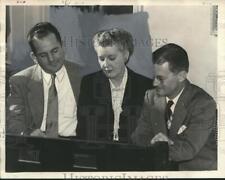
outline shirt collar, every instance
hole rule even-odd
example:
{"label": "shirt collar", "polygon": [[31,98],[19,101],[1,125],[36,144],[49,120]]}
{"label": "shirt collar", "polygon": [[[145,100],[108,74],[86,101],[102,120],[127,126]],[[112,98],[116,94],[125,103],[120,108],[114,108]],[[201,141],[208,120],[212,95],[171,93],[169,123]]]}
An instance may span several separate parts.
{"label": "shirt collar", "polygon": [[177,102],[184,89],[184,87],[175,98],[172,99],[169,99],[167,96],[166,99],[167,104],[169,100],[171,100],[172,100],[174,105],[176,105]]}
{"label": "shirt collar", "polygon": [[[57,82],[61,82],[64,76],[65,72],[65,70],[66,70],[64,65],[63,65],[60,70],[59,69],[56,73],[56,79],[59,81]],[[42,75],[45,82],[46,82],[49,86],[51,82],[51,74],[47,73],[42,69]]]}
{"label": "shirt collar", "polygon": [[109,80],[111,89],[120,89],[125,87],[127,80],[128,76],[128,72],[126,66],[125,69],[122,81],[120,85],[121,86],[115,87],[114,85],[110,79]]}

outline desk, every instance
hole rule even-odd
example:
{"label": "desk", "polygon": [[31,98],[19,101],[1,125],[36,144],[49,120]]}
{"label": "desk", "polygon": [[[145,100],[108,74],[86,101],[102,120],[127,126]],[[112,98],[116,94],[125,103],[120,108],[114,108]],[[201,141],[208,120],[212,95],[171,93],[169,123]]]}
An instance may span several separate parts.
{"label": "desk", "polygon": [[114,142],[99,142],[91,141],[93,142],[71,138],[45,138],[25,136],[7,135],[6,136],[6,172],[22,172],[45,171],[154,171],[169,170],[168,153],[168,147],[167,143],[159,143],[150,147],[140,147],[133,145]]}

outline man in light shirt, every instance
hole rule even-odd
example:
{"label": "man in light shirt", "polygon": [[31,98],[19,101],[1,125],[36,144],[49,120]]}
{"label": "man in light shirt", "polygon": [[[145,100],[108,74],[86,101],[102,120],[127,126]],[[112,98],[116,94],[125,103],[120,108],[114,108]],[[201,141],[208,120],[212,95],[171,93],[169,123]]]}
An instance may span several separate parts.
{"label": "man in light shirt", "polygon": [[71,62],[65,61],[65,56],[60,35],[58,31],[51,23],[45,22],[41,22],[32,27],[28,34],[28,41],[32,51],[31,56],[35,63],[36,64],[19,72],[11,77],[9,82],[10,84],[10,93],[7,99],[7,122],[6,120],[7,133],[45,137],[56,137],[63,136],[65,137],[76,136],[77,118],[76,119],[77,103],[79,95],[80,85],[79,66]]}
{"label": "man in light shirt", "polygon": [[136,126],[136,121],[140,114],[140,110],[143,103],[145,91],[148,89],[152,88],[152,80],[133,71],[126,66],[132,53],[133,53],[134,47],[132,35],[128,32],[122,29],[116,28],[105,30],[103,30],[96,33],[93,38],[93,45],[96,52],[101,71],[96,72],[85,76],[82,80],[81,85],[80,96],[78,106],[78,124],[77,133],[78,137],[89,140],[122,142],[126,143],[130,142],[130,136]]}
{"label": "man in light shirt", "polygon": [[158,142],[168,142],[169,148],[169,160],[174,164],[178,165],[178,170],[215,170],[217,167],[217,154],[216,131],[216,104],[212,97],[202,89],[190,83],[187,78],[187,74],[189,69],[189,62],[187,52],[181,47],[172,43],[164,46],[156,50],[153,54],[153,60],[155,72],[155,76],[154,83],[155,89],[146,91],[144,103],[141,116],[136,129],[132,135],[132,139],[135,144],[143,146],[148,146],[153,145]]}

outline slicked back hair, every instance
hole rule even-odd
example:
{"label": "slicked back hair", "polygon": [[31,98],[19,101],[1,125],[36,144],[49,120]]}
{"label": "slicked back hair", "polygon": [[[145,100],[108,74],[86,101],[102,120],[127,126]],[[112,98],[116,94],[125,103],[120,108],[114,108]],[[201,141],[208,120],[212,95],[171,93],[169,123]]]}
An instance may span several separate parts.
{"label": "slicked back hair", "polygon": [[48,35],[52,33],[53,34],[54,34],[58,42],[62,45],[62,42],[60,34],[55,26],[54,27],[51,23],[47,22],[41,22],[37,24],[31,28],[27,35],[28,42],[30,46],[32,51],[35,53],[35,47],[33,46],[33,42],[34,38],[40,39],[47,36]]}
{"label": "slicked back hair", "polygon": [[153,52],[153,63],[156,64],[162,64],[166,62],[170,63],[169,64],[170,71],[174,73],[177,73],[181,71],[185,71],[188,72],[189,70],[189,62],[187,52],[181,47],[175,44],[171,43],[165,45]]}

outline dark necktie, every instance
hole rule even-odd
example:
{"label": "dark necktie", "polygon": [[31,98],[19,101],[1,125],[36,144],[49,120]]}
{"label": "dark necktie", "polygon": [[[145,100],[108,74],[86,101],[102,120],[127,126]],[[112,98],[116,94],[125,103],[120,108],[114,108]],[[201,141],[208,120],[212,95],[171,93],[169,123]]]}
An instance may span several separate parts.
{"label": "dark necktie", "polygon": [[58,135],[58,99],[57,92],[55,84],[55,80],[56,74],[52,75],[52,83],[49,89],[48,96],[47,117],[46,115],[46,133],[47,137],[57,137]]}
{"label": "dark necktie", "polygon": [[171,100],[170,99],[167,103],[165,113],[165,118],[168,131],[169,130],[171,126],[171,119],[172,113],[171,106],[175,103]]}

